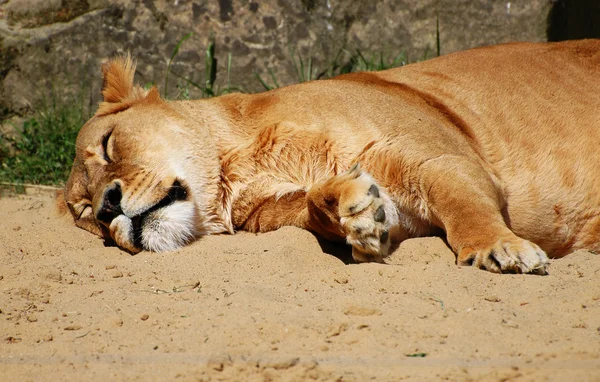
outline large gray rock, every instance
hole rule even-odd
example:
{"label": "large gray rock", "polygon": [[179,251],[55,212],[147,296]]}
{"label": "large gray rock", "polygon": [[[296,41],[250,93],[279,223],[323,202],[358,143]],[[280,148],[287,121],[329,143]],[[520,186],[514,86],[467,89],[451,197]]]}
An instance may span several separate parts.
{"label": "large gray rock", "polygon": [[[491,1],[487,0],[395,0],[373,1],[341,0],[217,0],[1,0],[0,16],[0,119],[16,114],[24,115],[54,88],[60,93],[81,92],[94,104],[99,100],[100,64],[112,56],[129,51],[139,60],[137,80],[142,83],[156,82],[163,92],[167,64],[179,40],[190,31],[194,36],[183,42],[172,66],[174,72],[200,84],[205,82],[205,51],[211,38],[215,41],[218,70],[217,83],[222,90],[226,81],[227,55],[231,54],[231,84],[250,92],[263,90],[255,74],[269,80],[268,72],[272,71],[281,85],[299,81],[290,51],[295,50],[306,64],[312,57],[312,76],[325,71],[336,58],[342,63],[358,50],[365,53],[387,52],[390,56],[405,51],[411,62],[436,55],[436,26],[438,22],[442,54],[483,45],[517,40],[540,41],[546,39],[546,22],[552,0]],[[175,85],[186,83],[180,78],[170,75],[168,97],[177,97],[178,90]],[[192,87],[192,98],[201,94]]]}

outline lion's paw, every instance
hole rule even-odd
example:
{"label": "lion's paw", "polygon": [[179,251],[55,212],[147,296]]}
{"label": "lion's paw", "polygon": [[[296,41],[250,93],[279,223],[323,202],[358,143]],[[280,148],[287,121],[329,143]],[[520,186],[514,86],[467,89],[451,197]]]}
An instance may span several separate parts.
{"label": "lion's paw", "polygon": [[338,207],[338,213],[340,217],[340,222],[346,235],[346,241],[353,247],[352,254],[354,259],[359,262],[383,262],[383,258],[389,254],[390,244],[390,229],[397,224],[398,219],[395,206],[390,199],[369,174],[363,171],[356,166],[341,177],[346,177],[345,186],[339,196]]}
{"label": "lion's paw", "polygon": [[498,240],[492,247],[479,250],[468,248],[463,249],[458,257],[458,265],[470,265],[496,273],[525,273],[542,275],[546,275],[549,264],[548,258],[545,252],[535,244],[515,236],[512,238]]}

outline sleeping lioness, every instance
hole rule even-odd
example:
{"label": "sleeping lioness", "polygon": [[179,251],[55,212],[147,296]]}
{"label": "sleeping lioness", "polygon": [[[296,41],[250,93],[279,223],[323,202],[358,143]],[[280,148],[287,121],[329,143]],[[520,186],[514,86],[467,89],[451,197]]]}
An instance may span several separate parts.
{"label": "sleeping lioness", "polygon": [[154,87],[147,91],[133,84],[135,65],[128,56],[114,59],[103,66],[103,100],[94,116],[82,128],[77,139],[77,153],[63,197],[78,226],[114,242],[121,248],[135,254],[141,250],[168,251],[184,246],[200,236],[242,230],[264,232],[288,225],[301,227],[329,240],[344,240],[351,245],[355,261],[382,261],[404,238],[444,234],[460,265],[472,265],[489,271],[546,274],[549,256],[559,257],[578,249],[600,250],[600,39],[559,43],[517,43],[470,50],[387,71],[355,73],[286,87],[259,94],[234,94],[198,101],[165,101]]}

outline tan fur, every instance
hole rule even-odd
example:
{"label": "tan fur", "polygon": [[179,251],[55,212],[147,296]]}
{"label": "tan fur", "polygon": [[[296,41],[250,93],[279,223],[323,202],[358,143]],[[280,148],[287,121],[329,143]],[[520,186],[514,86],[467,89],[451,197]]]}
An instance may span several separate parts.
{"label": "tan fur", "polygon": [[237,230],[268,231],[287,225],[302,227],[328,239],[348,241],[358,261],[381,261],[400,242],[409,237],[444,233],[460,264],[470,264],[496,272],[546,273],[547,254],[557,257],[582,248],[600,251],[600,40],[588,40],[549,44],[516,43],[471,50],[388,71],[356,73],[325,80],[309,82],[254,95],[234,94],[206,100],[169,102],[161,100],[155,87],[147,92],[133,84],[135,66],[129,57],[115,59],[104,66],[104,100],[95,116],[82,128],[77,140],[77,153],[64,196],[78,226],[112,240],[130,252],[173,249],[205,234],[232,233]]}

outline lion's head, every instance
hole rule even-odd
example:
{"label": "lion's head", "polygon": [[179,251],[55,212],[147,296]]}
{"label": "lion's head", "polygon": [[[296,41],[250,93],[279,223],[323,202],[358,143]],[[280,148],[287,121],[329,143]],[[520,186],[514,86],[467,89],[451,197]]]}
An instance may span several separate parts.
{"label": "lion's head", "polygon": [[76,155],[70,176],[64,191],[64,200],[77,225],[108,240],[112,239],[120,247],[134,253],[142,250],[167,251],[184,245],[201,234],[227,231],[231,231],[230,225],[219,217],[216,199],[220,174],[218,156],[208,129],[202,130],[204,121],[201,116],[185,111],[186,105],[171,103],[161,99],[155,86],[147,91],[133,83],[135,65],[128,56],[112,60],[103,66],[103,100],[96,113],[80,130],[76,143]]}

